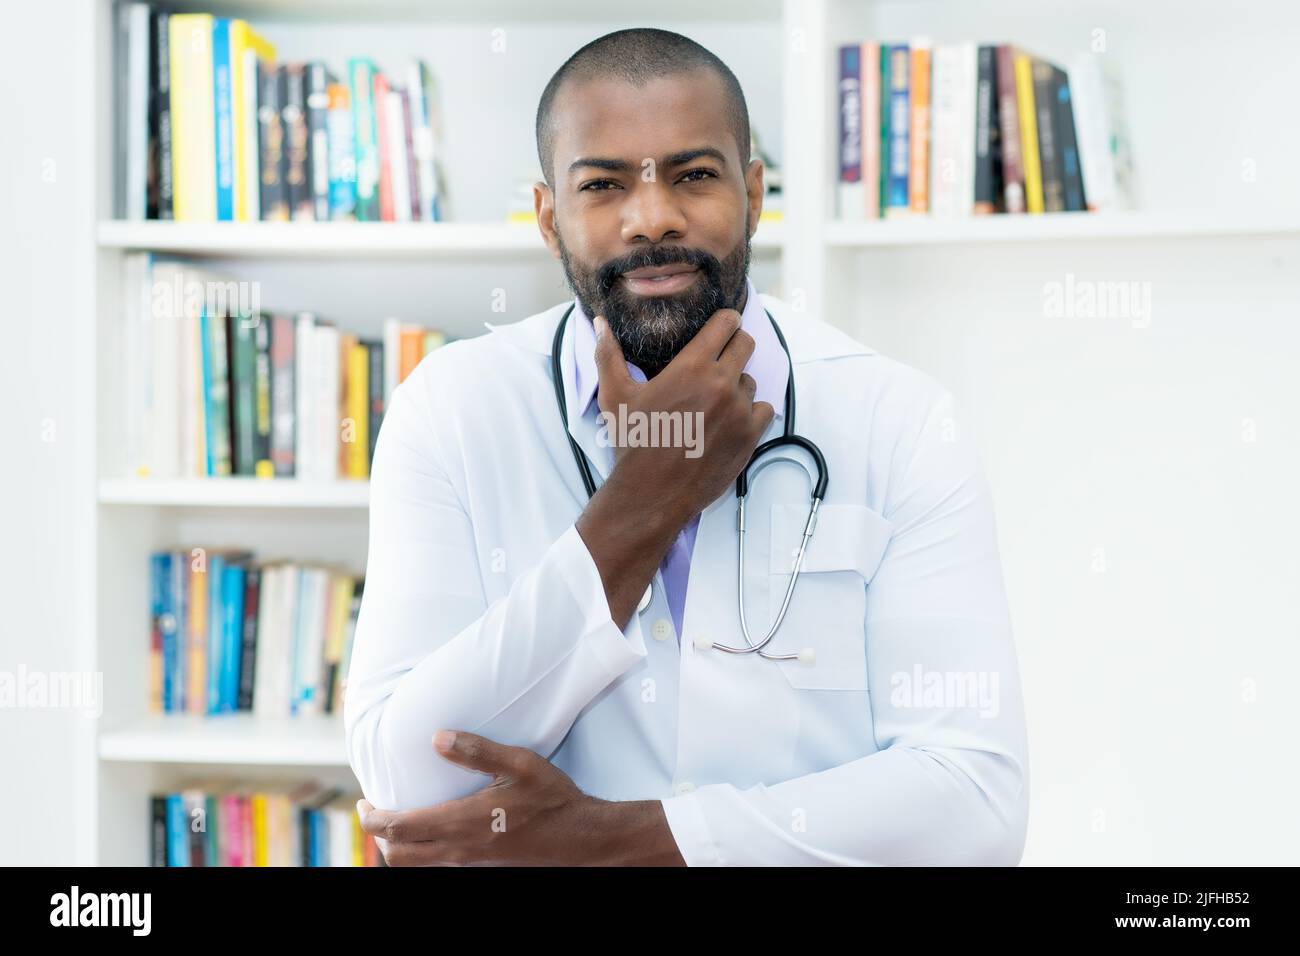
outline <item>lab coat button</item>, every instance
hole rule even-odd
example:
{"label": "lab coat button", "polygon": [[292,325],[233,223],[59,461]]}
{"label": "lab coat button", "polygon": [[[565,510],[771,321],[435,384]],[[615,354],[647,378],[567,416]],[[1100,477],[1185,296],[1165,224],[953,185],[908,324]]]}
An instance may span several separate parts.
{"label": "lab coat button", "polygon": [[666,619],[662,618],[655,621],[652,627],[652,633],[654,638],[659,641],[667,641],[673,634],[673,629],[671,623]]}
{"label": "lab coat button", "polygon": [[675,793],[678,795],[686,794],[696,789],[694,783],[687,781],[682,781],[675,786]]}

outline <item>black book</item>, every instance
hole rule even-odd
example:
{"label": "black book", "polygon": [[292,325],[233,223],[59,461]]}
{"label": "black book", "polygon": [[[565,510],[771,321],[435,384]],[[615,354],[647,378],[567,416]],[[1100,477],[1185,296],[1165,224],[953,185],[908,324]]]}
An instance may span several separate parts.
{"label": "black book", "polygon": [[997,86],[996,46],[987,45],[978,47],[976,87],[976,117],[974,185],[974,213],[987,214],[1004,210],[1002,166],[1001,161],[999,100]]}
{"label": "black book", "polygon": [[284,138],[284,182],[288,199],[289,219],[309,221],[315,219],[313,199],[309,179],[309,139],[306,112],[306,68],[302,62],[280,66],[280,99]]}
{"label": "black book", "polygon": [[151,814],[150,835],[150,866],[157,867],[164,867],[168,866],[167,819],[167,797],[160,795],[152,795],[150,799]]}
{"label": "black book", "polygon": [[150,19],[150,44],[148,130],[149,137],[146,218],[169,220],[173,218],[172,139],[170,108],[170,83],[169,16],[168,12],[152,11]]}
{"label": "black book", "polygon": [[271,462],[271,396],[272,392],[270,347],[272,331],[272,316],[264,312],[259,315],[257,324],[253,330],[254,359],[253,376],[253,441],[254,473],[259,477],[274,477]]}
{"label": "black book", "polygon": [[285,160],[283,120],[281,115],[280,80],[276,66],[264,64],[259,57],[257,63],[259,136],[260,216],[263,221],[287,221],[289,217],[288,197],[284,182]]}
{"label": "black book", "polygon": [[259,610],[261,569],[260,565],[250,564],[246,569],[241,636],[240,670],[236,711],[247,712],[252,711],[255,674],[255,664]]}
{"label": "black book", "polygon": [[1066,211],[1087,211],[1086,198],[1078,152],[1077,136],[1074,121],[1068,76],[1064,70],[1053,67],[1056,95],[1057,141],[1063,172]]}
{"label": "black book", "polygon": [[1039,148],[1045,212],[1065,212],[1064,174],[1056,132],[1057,126],[1055,84],[1052,65],[1036,58],[1032,62],[1032,71],[1038,143]]}
{"label": "black book", "polygon": [[330,221],[328,123],[329,101],[328,86],[337,80],[321,62],[311,62],[307,67],[306,113],[309,138],[308,155],[309,181],[315,220]]}

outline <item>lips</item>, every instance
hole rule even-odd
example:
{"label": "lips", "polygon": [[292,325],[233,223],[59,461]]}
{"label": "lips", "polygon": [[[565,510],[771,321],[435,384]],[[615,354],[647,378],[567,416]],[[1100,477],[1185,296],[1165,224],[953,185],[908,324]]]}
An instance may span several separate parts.
{"label": "lips", "polygon": [[641,279],[656,280],[683,273],[696,271],[697,267],[687,263],[673,263],[661,266],[646,267],[625,272],[624,277],[630,279]]}

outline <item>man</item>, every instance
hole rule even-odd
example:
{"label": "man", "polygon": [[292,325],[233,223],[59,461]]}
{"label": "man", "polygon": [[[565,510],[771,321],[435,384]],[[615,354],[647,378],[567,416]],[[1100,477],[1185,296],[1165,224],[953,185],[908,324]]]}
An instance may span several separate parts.
{"label": "man", "polygon": [[[747,276],[750,238],[762,208],[763,166],[749,158],[748,112],[738,83],[722,61],[682,35],[644,29],[614,32],[577,51],[550,80],[537,111],[537,142],[545,180],[534,188],[540,230],[564,267],[576,300],[432,353],[395,392],[374,455],[369,566],[344,705],[350,758],[367,798],[357,807],[391,864],[1016,864],[1022,851],[1027,817],[1027,743],[990,500],[976,453],[938,383],[755,291]],[[831,478],[796,590],[768,651],[794,660],[721,652],[716,646],[744,647],[737,604],[736,478],[760,442],[783,432],[788,376],[796,376],[798,429],[824,451]],[[747,501],[745,613],[755,642],[780,612],[809,506],[809,480],[798,463],[781,462],[754,479]],[[607,425],[660,413],[701,425],[692,449],[634,440]],[[559,358],[567,420],[561,421],[551,378],[551,340],[567,311]],[[567,423],[599,486],[589,501],[564,428]],[[789,342],[789,362],[767,312]]]}

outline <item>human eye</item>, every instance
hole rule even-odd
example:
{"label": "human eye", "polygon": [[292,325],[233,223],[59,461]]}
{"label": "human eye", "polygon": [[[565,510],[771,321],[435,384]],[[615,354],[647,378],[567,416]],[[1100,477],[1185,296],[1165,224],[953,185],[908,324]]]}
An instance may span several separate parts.
{"label": "human eye", "polygon": [[602,179],[585,183],[579,187],[579,191],[605,191],[606,189],[616,187],[618,184],[611,180],[607,179]]}
{"label": "human eye", "polygon": [[681,176],[682,181],[699,182],[709,178],[718,179],[717,172],[707,168],[697,168],[688,171]]}

